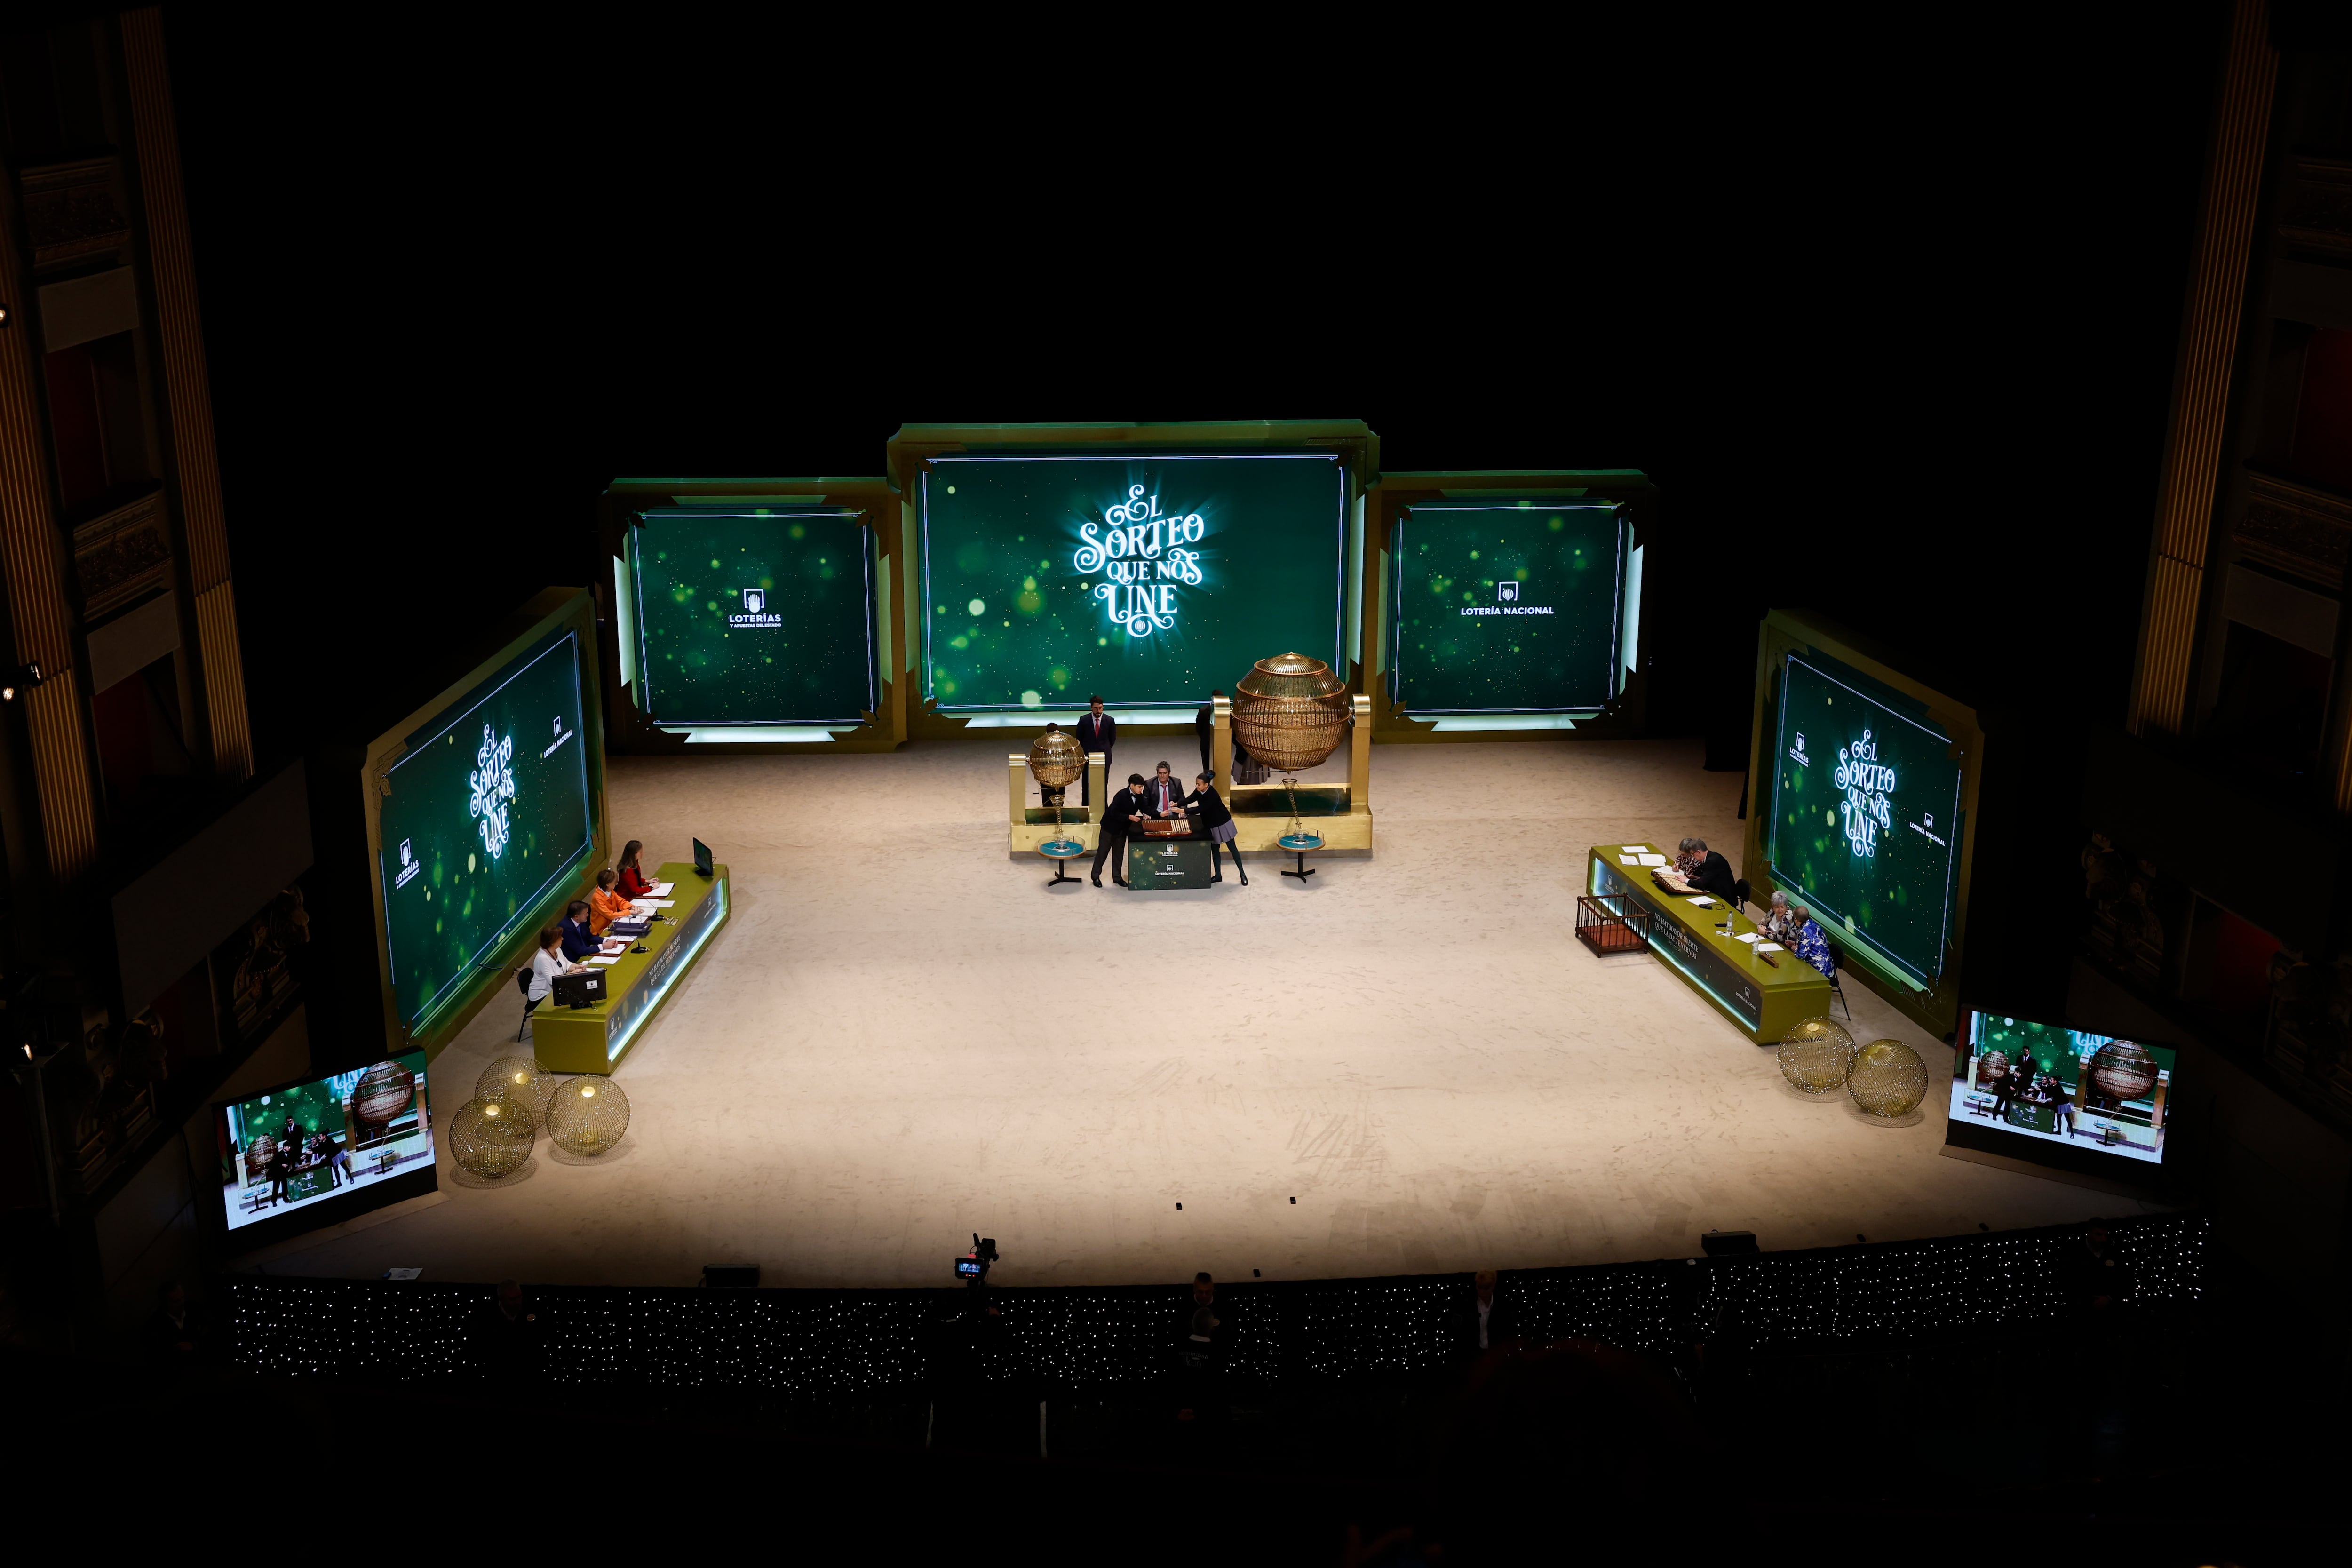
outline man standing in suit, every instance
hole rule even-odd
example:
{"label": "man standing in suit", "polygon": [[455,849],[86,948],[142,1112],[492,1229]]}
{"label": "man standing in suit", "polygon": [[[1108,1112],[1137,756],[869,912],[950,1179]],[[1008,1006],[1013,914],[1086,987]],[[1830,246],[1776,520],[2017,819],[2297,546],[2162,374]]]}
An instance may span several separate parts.
{"label": "man standing in suit", "polygon": [[1163,761],[1157,764],[1155,777],[1147,783],[1142,799],[1149,816],[1164,817],[1182,815],[1185,787],[1173,777],[1170,763]]}
{"label": "man standing in suit", "polygon": [[[1099,752],[1105,756],[1106,779],[1112,777],[1110,771],[1118,728],[1116,720],[1105,712],[1103,699],[1098,695],[1089,697],[1090,710],[1076,721],[1076,732],[1084,751],[1088,753]],[[1090,769],[1081,776],[1082,805],[1090,805]]]}
{"label": "man standing in suit", "polygon": [[1129,886],[1124,871],[1126,844],[1132,823],[1144,814],[1143,794],[1145,782],[1140,774],[1130,774],[1127,789],[1113,791],[1100,819],[1097,851],[1093,865],[1091,880],[1096,888],[1101,887],[1101,872],[1105,858],[1117,856],[1112,864],[1114,881],[1120,886]]}
{"label": "man standing in suit", "polygon": [[1213,689],[1209,701],[1197,710],[1195,721],[1201,756],[1201,773],[1213,776],[1213,758],[1214,728],[1213,724],[1214,700],[1222,695],[1221,690]]}

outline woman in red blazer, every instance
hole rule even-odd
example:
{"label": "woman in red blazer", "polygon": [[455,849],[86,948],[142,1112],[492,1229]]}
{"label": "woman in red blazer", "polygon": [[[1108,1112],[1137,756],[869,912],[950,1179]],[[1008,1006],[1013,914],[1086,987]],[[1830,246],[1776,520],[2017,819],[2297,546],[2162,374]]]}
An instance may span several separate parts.
{"label": "woman in red blazer", "polygon": [[632,839],[626,843],[619,858],[617,880],[618,889],[622,897],[632,900],[652,896],[653,884],[646,879],[639,869],[638,861],[641,849],[641,841]]}

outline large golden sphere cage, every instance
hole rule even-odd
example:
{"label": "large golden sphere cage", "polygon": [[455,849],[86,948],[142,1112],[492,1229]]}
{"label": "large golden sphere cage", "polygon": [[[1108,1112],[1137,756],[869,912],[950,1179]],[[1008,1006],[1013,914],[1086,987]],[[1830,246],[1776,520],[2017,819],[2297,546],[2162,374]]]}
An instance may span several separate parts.
{"label": "large golden sphere cage", "polygon": [[517,1103],[529,1111],[535,1123],[544,1123],[549,1104],[560,1081],[531,1058],[508,1057],[497,1059],[485,1068],[477,1082],[475,1097],[482,1100],[499,1100]]}
{"label": "large golden sphere cage", "polygon": [[2001,1082],[2008,1074],[2009,1063],[2004,1053],[1995,1050],[1979,1059],[1975,1081],[1981,1088],[1990,1088]]}
{"label": "large golden sphere cage", "polygon": [[1854,1066],[1856,1047],[1847,1028],[1825,1016],[1804,1019],[1790,1027],[1778,1047],[1778,1063],[1788,1083],[1804,1094],[1825,1098],[1845,1087]]}
{"label": "large golden sphere cage", "polygon": [[1289,775],[1321,764],[1346,740],[1352,721],[1351,703],[1346,685],[1323,661],[1294,652],[1260,660],[1238,684],[1231,705],[1234,739],[1253,758]]}
{"label": "large golden sphere cage", "polygon": [[1929,1081],[1926,1063],[1913,1047],[1899,1040],[1882,1038],[1864,1045],[1855,1056],[1853,1068],[1845,1087],[1857,1108],[1874,1117],[1892,1120],[1908,1115],[1923,1103]]}
{"label": "large golden sphere cage", "polygon": [[414,1097],[415,1073],[399,1062],[387,1060],[375,1064],[363,1072],[354,1087],[351,1099],[354,1119],[361,1122],[378,1126],[384,1125],[407,1110]]}
{"label": "large golden sphere cage", "polygon": [[475,1176],[494,1180],[515,1173],[528,1162],[536,1138],[534,1119],[520,1106],[504,1100],[470,1100],[452,1117],[446,1134],[448,1152],[459,1166]]}
{"label": "large golden sphere cage", "polygon": [[2146,1047],[2129,1040],[2114,1040],[2093,1054],[2087,1068],[2094,1090],[2118,1103],[2146,1097],[2158,1083],[2158,1065]]}
{"label": "large golden sphere cage", "polygon": [[547,1129],[551,1141],[571,1154],[584,1156],[602,1155],[619,1142],[630,1121],[629,1099],[610,1078],[583,1074],[562,1083],[548,1111]]}

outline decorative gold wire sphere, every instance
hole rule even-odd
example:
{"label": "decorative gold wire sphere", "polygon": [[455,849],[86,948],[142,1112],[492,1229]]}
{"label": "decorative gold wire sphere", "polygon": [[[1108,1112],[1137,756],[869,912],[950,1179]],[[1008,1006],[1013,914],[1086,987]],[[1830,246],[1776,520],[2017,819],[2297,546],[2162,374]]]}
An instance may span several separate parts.
{"label": "decorative gold wire sphere", "polygon": [[462,1106],[450,1121],[446,1137],[451,1156],[460,1167],[478,1176],[494,1180],[520,1170],[529,1159],[535,1141],[535,1121],[521,1107],[505,1101],[476,1099]]}
{"label": "decorative gold wire sphere", "polygon": [[530,1112],[535,1124],[542,1122],[559,1080],[530,1058],[507,1057],[497,1059],[485,1068],[477,1082],[476,1098],[484,1100],[499,1100],[520,1104]]}
{"label": "decorative gold wire sphere", "polygon": [[1988,1087],[1998,1084],[2007,1076],[2009,1065],[2005,1054],[1997,1050],[1988,1054],[1979,1060],[1976,1080],[1979,1085]]}
{"label": "decorative gold wire sphere", "polygon": [[1870,1042],[1858,1052],[1846,1089],[1856,1106],[1872,1116],[1887,1119],[1905,1117],[1919,1107],[1927,1092],[1928,1074],[1925,1062],[1913,1047],[1896,1039],[1884,1038]]}
{"label": "decorative gold wire sphere", "polygon": [[1346,685],[1323,661],[1292,652],[1256,662],[1251,673],[1240,680],[1231,705],[1234,737],[1253,759],[1288,774],[1320,765],[1345,740],[1352,721],[1352,708]]}
{"label": "decorative gold wire sphere", "polygon": [[550,1137],[558,1146],[575,1155],[596,1156],[614,1147],[625,1134],[631,1116],[628,1098],[610,1078],[584,1074],[561,1083],[546,1118]]}
{"label": "decorative gold wire sphere", "polygon": [[1043,788],[1066,787],[1083,778],[1087,760],[1084,747],[1074,734],[1057,728],[1038,736],[1030,746],[1025,763],[1034,778]]}
{"label": "decorative gold wire sphere", "polygon": [[2118,1103],[2146,1097],[2153,1089],[2158,1078],[2158,1063],[2146,1047],[2128,1040],[2114,1040],[2094,1053],[2087,1068],[2094,1089]]}
{"label": "decorative gold wire sphere", "polygon": [[394,1060],[377,1063],[364,1071],[354,1087],[351,1098],[353,1116],[358,1121],[378,1125],[388,1123],[407,1110],[414,1097],[415,1075],[408,1068]]}
{"label": "decorative gold wire sphere", "polygon": [[1779,1066],[1788,1082],[1801,1092],[1814,1096],[1828,1096],[1845,1087],[1855,1067],[1856,1047],[1848,1030],[1826,1016],[1801,1020],[1789,1030],[1778,1047]]}

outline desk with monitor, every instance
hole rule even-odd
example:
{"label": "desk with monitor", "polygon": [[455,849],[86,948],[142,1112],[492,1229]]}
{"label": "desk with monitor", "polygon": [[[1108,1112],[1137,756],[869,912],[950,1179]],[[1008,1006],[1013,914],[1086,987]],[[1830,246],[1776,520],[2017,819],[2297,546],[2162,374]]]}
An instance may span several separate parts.
{"label": "desk with monitor", "polygon": [[670,908],[656,911],[667,918],[650,925],[613,964],[600,966],[607,975],[607,1000],[585,1008],[566,1008],[544,1002],[531,1016],[531,1036],[535,1058],[551,1070],[566,1073],[611,1073],[685,971],[696,961],[730,912],[729,868],[714,864],[706,879],[690,861],[662,864],[655,880],[671,885]]}

